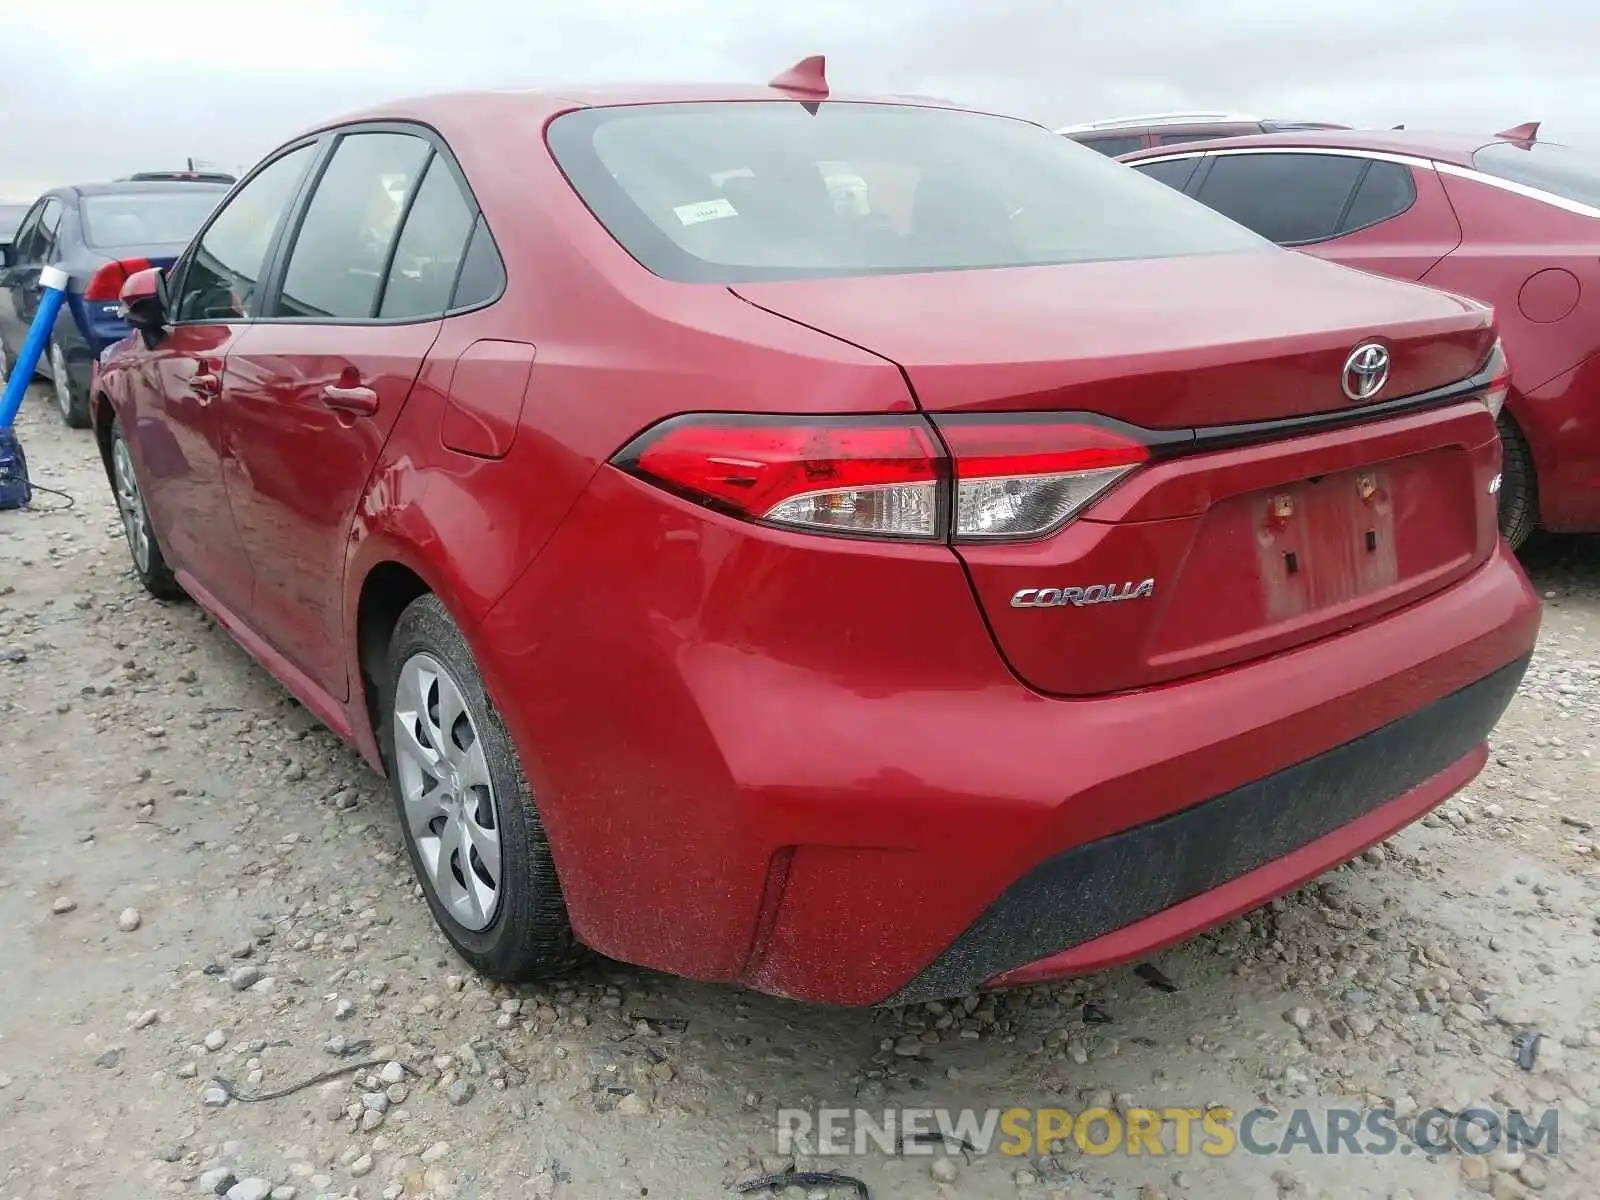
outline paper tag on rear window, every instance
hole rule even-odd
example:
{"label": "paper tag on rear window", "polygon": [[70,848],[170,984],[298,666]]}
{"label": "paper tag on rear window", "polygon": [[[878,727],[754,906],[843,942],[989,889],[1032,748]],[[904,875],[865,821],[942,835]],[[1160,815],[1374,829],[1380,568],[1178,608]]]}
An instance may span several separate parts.
{"label": "paper tag on rear window", "polygon": [[732,203],[723,197],[712,200],[678,206],[673,210],[684,226],[738,215]]}

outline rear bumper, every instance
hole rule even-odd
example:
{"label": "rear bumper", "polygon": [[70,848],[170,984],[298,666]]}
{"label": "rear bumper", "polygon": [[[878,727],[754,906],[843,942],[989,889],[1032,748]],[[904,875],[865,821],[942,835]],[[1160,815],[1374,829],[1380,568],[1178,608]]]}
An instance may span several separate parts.
{"label": "rear bumper", "polygon": [[1019,683],[998,655],[954,556],[937,547],[890,547],[784,533],[724,519],[604,468],[532,567],[468,634],[537,795],[576,932],[597,951],[645,966],[823,1003],[861,1005],[962,993],[984,984],[1071,972],[1136,954],[1273,896],[1394,831],[1458,788],[1482,765],[1482,742],[1510,698],[1538,632],[1538,598],[1502,544],[1480,568],[1439,593],[1356,629],[1230,669],[1143,691],[1080,699],[1047,698]]}
{"label": "rear bumper", "polygon": [[1509,703],[1529,663],[1525,656],[1449,696],[1348,743],[1178,813],[1053,855],[1016,881],[945,951],[892,999],[900,1003],[966,993],[982,986],[1011,986],[1103,969],[1236,916],[1338,865],[1415,820],[1466,784],[1484,764],[1484,740]]}

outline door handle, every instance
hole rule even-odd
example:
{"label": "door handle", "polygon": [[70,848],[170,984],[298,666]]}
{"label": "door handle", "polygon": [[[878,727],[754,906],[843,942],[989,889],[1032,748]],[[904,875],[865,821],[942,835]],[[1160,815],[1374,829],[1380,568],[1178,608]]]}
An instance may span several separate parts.
{"label": "door handle", "polygon": [[322,401],[330,409],[370,416],[378,410],[378,395],[373,389],[365,386],[344,387],[333,385],[326,385],[322,390]]}
{"label": "door handle", "polygon": [[192,375],[189,382],[191,390],[199,397],[202,403],[208,403],[214,398],[221,394],[222,382],[220,375],[203,370]]}

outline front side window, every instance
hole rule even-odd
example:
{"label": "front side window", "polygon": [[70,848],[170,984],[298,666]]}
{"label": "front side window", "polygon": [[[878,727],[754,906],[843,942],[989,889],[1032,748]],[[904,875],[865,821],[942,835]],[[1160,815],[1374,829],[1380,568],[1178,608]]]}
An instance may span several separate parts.
{"label": "front side window", "polygon": [[12,261],[18,264],[30,262],[27,255],[33,243],[46,202],[41,200],[28,210],[18,227],[12,241],[13,252]]}
{"label": "front side window", "polygon": [[262,169],[220,210],[193,249],[179,284],[175,304],[176,321],[233,321],[257,317],[258,291],[266,256],[281,221],[315,155],[315,144],[307,144],[287,153]]}
{"label": "front side window", "polygon": [[547,134],[551,152],[590,210],[629,253],[657,275],[688,282],[730,282],[1057,264],[1271,250],[1260,239],[1189,200],[1058,134],[1023,121],[952,110],[841,102],[810,106],[788,101],[600,107],[570,112],[552,121]]}
{"label": "front side window", "polygon": [[134,193],[88,195],[83,198],[80,209],[85,241],[91,247],[108,251],[168,245],[186,246],[228,189],[196,186],[179,191],[146,191]]}
{"label": "front side window", "polygon": [[393,132],[361,132],[342,137],[307,206],[287,262],[280,295],[272,314],[276,317],[363,320],[373,317],[404,205],[433,150],[423,137]]}
{"label": "front side window", "polygon": [[1501,141],[1486,146],[1473,153],[1473,164],[1478,170],[1495,177],[1541,190],[1570,201],[1600,208],[1600,156],[1553,143],[1534,143],[1530,145]]}
{"label": "front side window", "polygon": [[1282,246],[1304,244],[1333,237],[1365,165],[1363,160],[1346,156],[1278,153],[1215,156],[1197,194],[1199,201]]}

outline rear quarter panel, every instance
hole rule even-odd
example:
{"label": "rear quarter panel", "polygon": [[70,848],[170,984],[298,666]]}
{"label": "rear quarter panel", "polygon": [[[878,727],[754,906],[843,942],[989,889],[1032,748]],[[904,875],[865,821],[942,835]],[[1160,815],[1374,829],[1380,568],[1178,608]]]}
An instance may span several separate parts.
{"label": "rear quarter panel", "polygon": [[1579,368],[1600,356],[1600,219],[1577,214],[1467,178],[1442,172],[1440,178],[1463,229],[1462,245],[1430,270],[1422,281],[1493,305],[1514,376],[1508,408],[1529,442],[1539,479],[1541,520],[1549,529],[1600,529],[1600,371]]}

